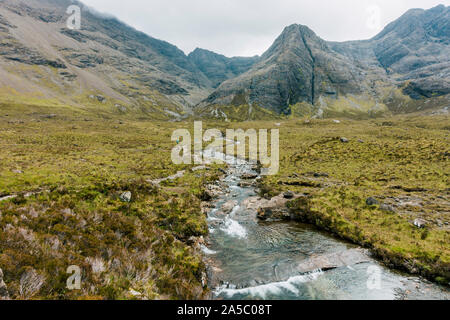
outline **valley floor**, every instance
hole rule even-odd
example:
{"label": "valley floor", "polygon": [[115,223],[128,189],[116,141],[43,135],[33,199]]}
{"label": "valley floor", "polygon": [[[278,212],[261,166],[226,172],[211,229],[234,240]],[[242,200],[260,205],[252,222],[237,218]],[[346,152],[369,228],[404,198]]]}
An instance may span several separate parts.
{"label": "valley floor", "polygon": [[[0,266],[9,297],[15,299],[201,299],[207,294],[205,269],[201,254],[192,243],[209,232],[201,204],[205,197],[205,187],[220,178],[219,167],[212,166],[206,170],[192,171],[192,166],[171,164],[171,151],[175,144],[170,139],[174,129],[193,127],[189,122],[156,122],[103,115],[82,114],[42,107],[20,109],[4,104],[0,106],[0,255]],[[388,120],[382,119],[360,121],[342,120],[338,123],[331,120],[288,120],[280,125],[280,173],[266,178],[259,185],[261,195],[270,198],[288,190],[305,195],[289,204],[297,219],[314,224],[339,236],[370,248],[389,265],[423,275],[437,282],[448,283],[450,278],[450,236],[449,144],[450,122],[448,116],[399,116]],[[233,123],[209,123],[203,127],[226,128],[278,128],[273,121]],[[81,290],[67,290],[68,266],[80,266],[82,273]],[[413,225],[416,218],[426,225],[423,229]],[[172,180],[158,180],[182,172]],[[377,202],[369,206],[366,201],[370,196]]]}

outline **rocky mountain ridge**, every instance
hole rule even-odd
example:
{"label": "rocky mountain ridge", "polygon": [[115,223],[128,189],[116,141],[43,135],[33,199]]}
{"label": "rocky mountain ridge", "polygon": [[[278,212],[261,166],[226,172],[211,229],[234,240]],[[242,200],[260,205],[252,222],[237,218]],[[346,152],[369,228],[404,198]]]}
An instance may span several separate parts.
{"label": "rocky mountain ridge", "polygon": [[[449,7],[441,5],[429,10],[413,9],[389,25],[373,39],[338,43],[324,41],[306,26],[296,24],[287,27],[270,48],[260,57],[239,57],[229,58],[204,49],[197,49],[187,55],[175,46],[142,33],[112,17],[101,15],[77,1],[65,0],[0,0],[0,93],[3,100],[66,104],[81,107],[103,108],[118,113],[136,114],[154,119],[181,119],[191,115],[227,119],[232,115],[241,120],[282,115],[326,117],[338,115],[347,116],[374,116],[395,112],[409,112],[429,108],[448,106],[450,89],[450,48]],[[68,30],[66,8],[73,3],[82,7],[82,30]]]}
{"label": "rocky mountain ridge", "polygon": [[202,108],[215,108],[230,105],[256,105],[279,113],[290,114],[298,112],[305,114],[309,112],[319,117],[326,113],[366,114],[370,115],[389,112],[416,111],[423,107],[424,102],[431,100],[430,107],[448,105],[450,89],[449,75],[450,55],[449,46],[450,26],[449,7],[441,5],[428,10],[412,9],[386,27],[380,34],[369,40],[338,43],[324,41],[306,26],[294,25],[287,27],[272,46],[250,70],[235,78],[226,81],[202,103]]}

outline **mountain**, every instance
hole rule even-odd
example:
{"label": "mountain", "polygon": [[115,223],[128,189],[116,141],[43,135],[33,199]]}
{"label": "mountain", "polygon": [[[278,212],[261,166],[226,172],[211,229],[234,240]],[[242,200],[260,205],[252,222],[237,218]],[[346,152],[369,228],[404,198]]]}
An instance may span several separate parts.
{"label": "mountain", "polygon": [[[248,70],[255,58],[237,58],[229,59],[212,53],[208,53],[213,59],[223,64],[223,70],[212,71],[208,65],[212,60],[199,62],[199,50],[188,57],[174,45],[154,38],[136,30],[114,18],[100,14],[76,1],[64,0],[0,0],[0,90],[3,98],[8,97],[13,100],[26,96],[27,100],[36,99],[54,103],[59,102],[77,106],[85,105],[110,107],[118,112],[127,112],[131,110],[154,118],[178,118],[191,112],[191,107],[207,97],[220,82]],[[72,30],[67,28],[66,23],[69,16],[66,11],[71,4],[78,4],[82,9],[81,30]]]}
{"label": "mountain", "polygon": [[[275,117],[282,115],[328,117],[339,115],[355,117],[384,115],[393,112],[408,112],[449,105],[450,74],[449,45],[450,40],[449,7],[441,5],[429,10],[413,9],[389,25],[373,39],[340,43],[324,41],[306,26],[296,24],[287,27],[262,57],[228,57],[198,48],[188,55],[173,45],[140,32],[113,17],[98,13],[77,1],[65,0],[0,0],[0,101],[31,104],[66,105],[97,112],[124,114],[153,119],[181,119],[189,116],[244,120]],[[66,27],[68,5],[77,4],[82,8],[81,30],[71,30]]]}
{"label": "mountain", "polygon": [[204,49],[197,48],[188,56],[190,60],[207,78],[211,80],[214,88],[217,88],[222,82],[235,77],[247,71],[259,60],[259,56],[249,57],[237,57],[229,58]]}
{"label": "mountain", "polygon": [[423,107],[423,99],[431,99],[426,103],[431,107],[448,105],[450,89],[449,76],[450,55],[449,42],[450,30],[449,7],[441,5],[429,10],[413,9],[386,27],[380,34],[369,40],[338,43],[324,41],[306,26],[294,25],[287,27],[270,48],[250,70],[235,78],[225,81],[197,108],[205,115],[211,109],[226,114],[227,105],[236,106],[247,105],[249,109],[257,106],[282,114],[313,114],[317,116],[340,114],[349,115],[375,115],[388,112],[413,111]]}
{"label": "mountain", "polygon": [[[371,40],[340,43],[332,43],[333,49],[357,61],[362,61],[374,64],[378,63],[380,67],[384,68],[389,75],[399,82],[408,81],[405,92],[414,98],[429,97],[436,95],[442,95],[450,93],[450,45],[450,8],[440,5],[429,10],[415,9],[410,10],[397,20],[388,25],[383,31]],[[361,50],[361,48],[369,48],[369,50]]]}

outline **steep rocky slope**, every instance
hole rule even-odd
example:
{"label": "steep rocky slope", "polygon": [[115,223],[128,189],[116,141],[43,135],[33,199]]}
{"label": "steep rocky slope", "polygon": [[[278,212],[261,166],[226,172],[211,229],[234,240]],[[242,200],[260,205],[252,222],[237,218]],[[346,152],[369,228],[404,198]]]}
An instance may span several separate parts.
{"label": "steep rocky slope", "polygon": [[[182,119],[196,112],[197,116],[230,119],[258,119],[283,115],[338,116],[365,117],[397,112],[408,112],[449,105],[450,79],[449,40],[449,7],[439,6],[429,10],[413,9],[386,27],[379,35],[369,40],[338,43],[324,41],[306,26],[294,25],[287,27],[270,48],[260,57],[240,57],[230,58],[202,49],[197,49],[188,56],[175,46],[142,33],[113,18],[98,13],[76,1],[66,0],[0,0],[0,101],[32,104],[65,105],[117,113],[124,113],[152,119]],[[67,29],[67,6],[76,3],[82,8],[81,30]]]}
{"label": "steep rocky slope", "polygon": [[216,88],[224,81],[235,77],[247,71],[257,62],[259,58],[258,56],[252,57],[237,57],[229,58],[219,54],[203,49],[197,48],[187,57],[197,66],[199,70],[211,80],[214,88]]}
{"label": "steep rocky slope", "polygon": [[331,44],[333,49],[357,61],[374,64],[378,63],[390,75],[399,82],[408,81],[404,92],[415,98],[425,97],[429,98],[436,95],[442,95],[450,93],[450,45],[450,8],[441,5],[429,10],[415,9],[409,11],[397,20],[388,25],[383,31],[371,40],[339,43]]}
{"label": "steep rocky slope", "polygon": [[449,8],[442,5],[429,10],[413,9],[389,25],[378,35],[370,40],[339,43],[327,42],[321,39],[309,28],[299,25],[287,27],[273,45],[249,71],[224,83],[200,105],[200,110],[218,109],[226,114],[226,105],[248,105],[251,110],[255,105],[283,114],[309,113],[317,116],[338,114],[353,115],[374,115],[391,111],[416,111],[426,103],[431,107],[448,105],[449,101],[447,94],[450,93],[449,56],[449,45],[450,29]]}
{"label": "steep rocky slope", "polygon": [[[133,111],[156,118],[178,118],[191,111],[191,107],[207,97],[220,82],[247,70],[253,59],[242,58],[230,59],[230,64],[225,57],[221,58],[227,65],[222,75],[205,75],[194,60],[187,56],[178,48],[166,42],[151,37],[130,27],[116,19],[98,13],[78,2],[67,0],[1,0],[0,5],[0,89],[3,99],[8,96],[14,101],[26,95],[28,100],[33,99],[56,101],[72,105],[100,105],[122,112]],[[78,4],[82,9],[80,30],[72,30],[66,27],[69,16],[66,11],[71,4]]]}

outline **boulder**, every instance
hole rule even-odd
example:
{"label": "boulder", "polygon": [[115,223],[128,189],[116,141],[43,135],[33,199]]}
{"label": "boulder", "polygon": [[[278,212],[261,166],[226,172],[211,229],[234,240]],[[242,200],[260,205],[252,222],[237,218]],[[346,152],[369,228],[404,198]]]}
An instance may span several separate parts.
{"label": "boulder", "polygon": [[254,185],[254,183],[249,181],[240,181],[238,184],[239,187],[244,188],[253,187]]}
{"label": "boulder", "polygon": [[119,198],[123,202],[131,202],[132,197],[132,193],[129,191],[122,193]]}
{"label": "boulder", "polygon": [[257,178],[259,176],[256,174],[250,173],[246,173],[244,174],[240,177],[244,180],[252,180]]}
{"label": "boulder", "polygon": [[9,299],[9,294],[6,285],[3,280],[3,272],[1,268],[0,271],[0,300],[5,300]]}
{"label": "boulder", "polygon": [[293,192],[289,191],[288,191],[284,193],[283,196],[285,199],[293,199],[295,195],[294,194]]}
{"label": "boulder", "polygon": [[366,199],[366,204],[369,206],[378,205],[380,204],[379,201],[372,197],[370,197]]}
{"label": "boulder", "polygon": [[381,204],[380,206],[380,210],[387,212],[394,213],[395,211],[394,207],[390,205],[386,204]]}
{"label": "boulder", "polygon": [[289,220],[291,219],[289,211],[286,207],[261,207],[260,209],[259,207],[257,214],[257,218],[264,221],[269,219],[272,221]]}
{"label": "boulder", "polygon": [[237,201],[231,200],[222,205],[222,211],[224,214],[228,214],[232,212],[232,211],[236,206],[238,204]]}
{"label": "boulder", "polygon": [[427,223],[425,220],[421,219],[416,219],[414,220],[414,224],[417,228],[421,229],[426,227]]}
{"label": "boulder", "polygon": [[339,139],[341,140],[340,141],[343,143],[349,143],[349,140],[347,138],[343,137]]}

